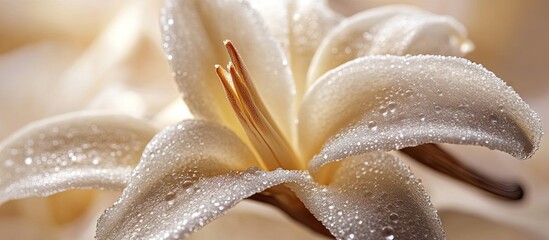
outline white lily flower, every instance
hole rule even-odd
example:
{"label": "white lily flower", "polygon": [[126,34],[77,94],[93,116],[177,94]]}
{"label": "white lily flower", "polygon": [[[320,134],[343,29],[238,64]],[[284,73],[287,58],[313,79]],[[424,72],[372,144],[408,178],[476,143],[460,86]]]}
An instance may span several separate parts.
{"label": "white lily flower", "polygon": [[[509,89],[492,74],[474,64],[454,58],[432,57],[367,57],[344,64],[323,76],[305,93],[299,114],[298,134],[300,143],[293,142],[292,132],[294,120],[292,106],[294,102],[293,83],[304,79],[291,79],[291,59],[285,58],[284,51],[271,35],[265,34],[266,30],[253,9],[245,3],[212,1],[168,2],[163,21],[168,59],[172,61],[178,82],[188,104],[197,116],[221,123],[233,129],[237,136],[212,123],[199,121],[185,122],[167,128],[152,141],[145,153],[121,199],[100,221],[98,237],[121,237],[131,233],[138,237],[176,237],[192,233],[241,199],[285,182],[333,235],[339,238],[362,237],[383,233],[382,229],[392,225],[388,222],[374,226],[344,229],[342,225],[361,226],[348,217],[357,215],[357,222],[367,218],[356,209],[349,212],[328,201],[337,202],[337,197],[321,192],[349,192],[343,189],[333,190],[338,184],[338,170],[347,169],[352,160],[317,176],[315,180],[331,184],[326,188],[311,181],[306,172],[299,172],[309,163],[311,173],[316,173],[325,163],[378,150],[393,150],[428,142],[445,142],[482,145],[507,151],[519,157],[527,157],[535,147],[537,139],[535,127],[529,130],[532,141],[518,143],[524,147],[513,151],[510,147],[518,142],[498,146],[497,140],[509,137],[498,137],[493,131],[497,122],[504,125],[507,118],[496,114],[509,111],[503,102],[478,102],[479,106],[463,106],[463,101],[475,96],[472,86],[491,78],[482,91],[487,93],[494,88],[494,97]],[[217,73],[222,81],[223,89],[207,68],[223,58],[214,44],[228,38],[247,46],[241,59],[231,43],[226,43],[231,60],[228,72],[217,66]],[[397,101],[409,97],[414,98],[416,112],[396,109]],[[539,126],[533,112],[523,105],[524,112],[519,114],[530,123],[507,125]],[[138,213],[132,214],[137,207],[163,217],[152,219]],[[289,198],[284,190],[272,191],[273,199],[280,204],[279,195]],[[452,45],[456,38],[447,37],[444,44],[463,49],[462,44]],[[364,198],[355,195],[341,201],[348,201],[348,207],[352,208],[354,200]],[[466,120],[475,118],[474,114],[486,120],[478,125]],[[431,118],[426,129],[417,126],[426,116]],[[244,67],[243,60],[248,55],[253,66]],[[355,102],[362,102],[360,109],[350,110]],[[394,45],[412,45],[413,41],[404,41]],[[303,218],[290,210],[286,210],[296,219]],[[456,74],[449,80],[444,79],[445,73]],[[228,192],[215,189],[225,184]],[[522,101],[514,100],[506,104],[523,104]],[[303,190],[308,188],[322,189],[318,192]],[[369,75],[381,83],[366,80]],[[242,159],[254,159],[252,151],[256,155],[257,162]],[[475,109],[493,109],[489,113]],[[228,100],[215,90],[227,94]],[[341,26],[352,26],[350,20]],[[321,47],[316,53],[323,56]],[[364,18],[371,22],[371,14]],[[339,83],[345,91],[338,91]],[[396,213],[406,220],[404,213]],[[182,215],[180,222],[173,220]],[[228,142],[237,143],[230,148]],[[252,147],[248,154],[245,147]],[[356,53],[353,48],[347,54]],[[392,127],[391,121],[399,122]],[[329,43],[336,40],[328,37]],[[423,69],[422,64],[431,65]],[[517,95],[508,91],[509,96]],[[380,213],[388,216],[391,212]]]}
{"label": "white lily flower", "polygon": [[[406,166],[394,157],[381,151],[397,150],[427,143],[450,143],[479,145],[504,151],[520,158],[530,157],[537,149],[542,134],[538,116],[504,82],[482,67],[460,58],[436,56],[367,56],[371,54],[436,54],[459,55],[471,49],[460,24],[447,17],[439,17],[410,7],[391,7],[372,10],[338,23],[340,18],[323,6],[310,1],[266,3],[239,1],[190,1],[168,1],[163,18],[164,44],[186,103],[200,120],[190,120],[169,126],[156,135],[147,146],[119,201],[103,215],[99,222],[97,235],[99,239],[148,238],[168,239],[188,236],[245,198],[269,202],[312,229],[341,239],[388,238],[443,238],[444,234],[437,215],[422,187]],[[3,201],[33,196],[42,196],[73,188],[120,189],[124,186],[141,150],[156,131],[140,120],[110,115],[84,115],[78,114],[48,120],[30,126],[4,141],[0,149],[4,171],[13,173],[0,177]],[[241,57],[230,41],[226,45],[231,61],[226,70],[218,66],[215,72],[211,66],[228,61],[219,44],[226,38],[241,47]],[[37,180],[48,180],[45,186]]]}

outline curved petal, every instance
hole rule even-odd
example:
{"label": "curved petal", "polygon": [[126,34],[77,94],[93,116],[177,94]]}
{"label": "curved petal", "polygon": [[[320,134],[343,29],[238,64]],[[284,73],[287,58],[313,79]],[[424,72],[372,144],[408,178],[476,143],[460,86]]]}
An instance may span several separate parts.
{"label": "curved petal", "polygon": [[433,14],[415,7],[402,5],[395,5],[376,8],[363,12],[346,19],[332,31],[328,35],[323,41],[315,55],[307,78],[307,82],[309,86],[326,72],[350,60],[368,55],[381,55],[388,54],[395,55],[418,54],[451,55],[461,56],[473,49],[472,45],[466,37],[467,33],[464,27],[454,19],[448,16],[442,16]]}
{"label": "curved petal", "polygon": [[[72,109],[80,109],[99,93],[106,85],[115,82],[113,79],[117,79],[127,73],[114,73],[113,69],[121,68],[121,64],[130,53],[135,50],[143,35],[141,31],[142,23],[142,19],[146,10],[146,2],[144,1],[137,4],[130,4],[121,10],[108,26],[97,38],[91,46],[85,50],[81,56],[66,69],[52,88],[58,91],[58,95],[63,97],[50,99],[50,104],[46,105],[45,108],[54,109],[59,105],[63,106],[66,105]],[[115,75],[115,77],[109,76],[111,74]],[[71,101],[66,101],[66,99],[71,99]]]}
{"label": "curved petal", "polygon": [[[3,205],[0,209],[0,230],[2,234],[2,239],[32,240],[39,239],[49,240],[60,239],[86,240],[93,239],[95,234],[95,226],[100,214],[117,199],[120,193],[116,191],[82,190],[71,190],[45,197],[39,198],[27,198],[9,202]],[[93,232],[88,231],[92,228]]]}
{"label": "curved petal", "polygon": [[135,192],[128,198],[124,198],[105,212],[99,221],[97,239],[178,239],[188,236],[224,213],[245,198],[249,197],[256,193],[261,192],[273,186],[284,183],[289,179],[303,177],[295,171],[277,170],[271,172],[233,172],[211,177],[202,177],[187,184],[183,181],[173,182],[162,182],[162,184],[145,190],[140,193]]}
{"label": "curved petal", "polygon": [[[52,95],[58,95],[61,93],[52,88],[57,82],[58,78],[63,72],[78,56],[80,50],[52,42],[45,42],[26,46],[1,55],[0,56],[0,74],[2,78],[0,82],[0,109],[2,109],[2,116],[0,119],[0,139],[2,139],[12,132],[33,120],[61,113],[70,109],[67,104],[59,104],[50,109],[44,103],[50,102]],[[20,111],[23,107],[26,111]]]}
{"label": "curved petal", "polygon": [[3,141],[0,145],[0,204],[9,200],[18,199],[34,196],[45,196],[70,189],[82,188],[121,189],[125,186],[130,174],[147,142],[151,139],[156,131],[148,125],[139,120],[119,115],[91,113],[74,113],[55,117],[36,122],[22,129]]}
{"label": "curved petal", "polygon": [[301,98],[305,91],[306,75],[309,65],[314,54],[321,42],[331,29],[339,23],[342,17],[330,9],[325,0],[305,0],[301,1],[285,0],[279,0],[275,1],[267,0],[251,0],[250,3],[262,16],[271,31],[286,51],[295,82],[297,93],[297,97]]}
{"label": "curved petal", "polygon": [[332,182],[327,186],[301,183],[289,184],[292,189],[308,208],[337,239],[444,239],[444,233],[438,216],[419,180],[415,178],[407,166],[390,154],[375,154],[356,156],[343,161],[335,174]]}
{"label": "curved petal", "polygon": [[542,133],[540,121],[537,114],[508,86],[500,79],[484,68],[467,60],[453,57],[431,56],[400,56],[381,56],[365,57],[348,63],[324,75],[310,90],[305,97],[299,116],[300,143],[305,155],[309,157],[318,152],[322,145],[325,144],[321,152],[315,156],[310,165],[313,171],[317,170],[325,163],[352,155],[373,151],[389,151],[426,143],[446,143],[478,145],[500,150],[519,158],[528,158],[537,150]]}
{"label": "curved petal", "polygon": [[272,114],[274,120],[284,133],[289,134],[294,115],[293,105],[295,89],[290,70],[287,64],[287,60],[280,45],[270,33],[257,12],[245,1],[199,0],[191,0],[183,1],[167,0],[161,18],[165,51],[175,73],[175,78],[186,102],[194,115],[203,118],[227,125],[237,131],[240,127],[223,92],[221,84],[215,74],[214,65],[229,62],[223,46],[223,41],[229,39],[237,46],[245,46],[239,51],[248,67],[251,78],[267,108]]}
{"label": "curved petal", "polygon": [[46,40],[51,41],[62,41],[69,45],[75,46],[76,45],[85,46],[96,36],[124,5],[124,1],[117,0],[113,1],[98,1],[93,4],[84,1],[68,2],[61,0],[56,0],[48,2],[30,2],[12,1],[9,0],[0,2],[0,32],[2,32],[2,41],[0,41],[0,52],[5,52],[18,47],[35,42]]}
{"label": "curved petal", "polygon": [[97,239],[168,239],[184,237],[197,230],[223,213],[243,199],[268,188],[282,183],[292,177],[301,177],[302,172],[279,170],[268,172],[259,171],[254,156],[244,143],[231,131],[217,124],[204,121],[190,120],[166,128],[155,137],[146,148],[140,163],[134,172],[128,186],[117,203],[105,212],[98,222]]}
{"label": "curved petal", "polygon": [[[65,44],[67,39],[30,44],[0,56],[0,74],[2,78],[0,85],[0,108],[3,112],[0,121],[0,139],[29,122],[63,113],[85,109],[109,109],[140,116],[150,115],[178,94],[171,81],[171,69],[164,61],[164,55],[160,45],[153,45],[143,32],[149,27],[146,23],[155,22],[158,17],[148,12],[152,5],[159,5],[153,1],[133,1],[127,3],[91,45],[84,51],[75,45],[75,39],[70,39],[70,44]],[[34,6],[38,12],[51,13],[59,20],[60,15],[52,13],[51,9]],[[59,2],[52,4],[60,9],[70,7],[66,4]],[[18,12],[18,6],[9,7],[1,6],[3,12],[5,8]],[[128,109],[127,104],[139,104]],[[85,11],[96,11],[96,9],[86,9]],[[32,17],[15,15],[22,18]],[[94,4],[92,8],[102,6]],[[23,106],[26,111],[19,111]],[[71,9],[78,12],[83,10]],[[160,29],[154,24],[158,32]]]}

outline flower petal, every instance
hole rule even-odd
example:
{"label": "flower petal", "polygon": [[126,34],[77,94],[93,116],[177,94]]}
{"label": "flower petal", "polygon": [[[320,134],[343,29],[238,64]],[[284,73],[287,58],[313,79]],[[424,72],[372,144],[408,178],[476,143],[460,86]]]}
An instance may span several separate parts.
{"label": "flower petal", "polygon": [[36,122],[22,129],[3,141],[0,145],[0,193],[0,204],[9,200],[18,199],[34,196],[45,196],[70,189],[82,188],[121,189],[125,186],[126,182],[144,147],[156,131],[140,120],[118,115],[93,113],[74,113],[50,118]]}
{"label": "flower petal", "polygon": [[[48,108],[45,103],[50,102],[52,96],[58,96],[60,92],[51,88],[57,84],[58,77],[77,57],[79,53],[79,49],[71,48],[55,42],[44,42],[23,47],[4,54],[0,55],[0,72],[2,79],[0,82],[0,109],[2,109],[2,116],[0,119],[0,139],[2,139],[12,132],[33,120],[57,114],[70,109],[67,104],[59,104],[52,108]],[[20,110],[25,108],[25,112]]]}
{"label": "flower petal", "polygon": [[289,185],[307,207],[328,229],[338,239],[444,239],[444,233],[438,216],[419,180],[415,178],[407,166],[391,155],[379,153],[352,157],[343,161],[335,174],[332,182],[327,186],[320,186],[316,184],[307,184],[303,182]]}
{"label": "flower petal", "polygon": [[324,75],[312,88],[305,97],[299,116],[300,143],[305,155],[309,157],[318,152],[324,143],[324,148],[309,164],[314,172],[328,162],[354,155],[372,151],[388,151],[428,143],[446,143],[478,145],[500,150],[519,158],[528,158],[537,150],[542,133],[540,121],[537,114],[505,83],[483,67],[461,58],[436,56],[375,56],[361,58],[346,64]]}
{"label": "flower petal", "polygon": [[98,222],[97,239],[168,239],[184,237],[195,231],[222,214],[243,199],[268,188],[282,183],[289,178],[302,176],[302,172],[279,170],[265,173],[257,169],[258,164],[248,147],[231,131],[215,123],[196,120],[189,120],[168,127],[157,135],[150,143],[143,154],[143,158],[133,174],[129,184],[116,204],[105,212]]}
{"label": "flower petal", "polygon": [[350,60],[368,55],[381,55],[388,54],[395,55],[418,54],[449,55],[461,56],[471,50],[472,45],[466,37],[467,33],[465,29],[461,24],[451,17],[436,15],[412,6],[396,5],[376,8],[357,14],[341,22],[323,41],[315,55],[307,79],[309,86],[326,72]]}
{"label": "flower petal", "polygon": [[[97,38],[90,47],[85,50],[82,55],[67,68],[59,78],[56,87],[60,94],[64,98],[55,98],[51,99],[52,109],[58,104],[68,105],[73,109],[77,109],[88,102],[90,98],[95,96],[102,87],[109,83],[108,78],[104,76],[111,70],[116,68],[119,64],[135,47],[140,38],[140,24],[127,24],[132,23],[142,15],[144,9],[141,4],[135,4],[121,10],[108,26]],[[68,102],[64,99],[72,99]]]}
{"label": "flower petal", "polygon": [[[143,31],[151,28],[146,23],[157,21],[158,17],[148,12],[154,6],[159,5],[154,1],[133,1],[126,4],[95,40],[87,49],[81,49],[73,38],[29,44],[0,56],[0,74],[3,79],[0,83],[0,108],[3,112],[0,121],[0,139],[29,122],[63,113],[85,109],[109,109],[140,116],[150,116],[178,94],[171,82],[171,70],[164,61],[164,55],[160,45],[154,44]],[[1,12],[11,8],[14,12],[14,16],[30,20],[21,24],[32,26],[31,22],[50,21],[55,19],[60,20],[62,15],[57,12],[64,8],[71,7],[77,12],[82,11],[75,9],[81,5],[60,3],[48,3],[48,7],[29,4],[22,9],[13,3],[1,7]],[[33,16],[22,16],[23,12],[28,13],[53,14],[47,19],[33,19]],[[90,6],[85,11],[95,11],[97,6],[106,11],[101,4]],[[85,26],[80,26],[85,33],[89,29]],[[45,26],[40,25],[40,29],[32,28],[39,31]],[[130,104],[139,104],[136,106],[126,107]],[[155,26],[159,33],[159,28],[154,24],[148,24]],[[65,21],[59,21],[63,26]],[[8,22],[15,23],[15,19]],[[26,111],[19,111],[22,107]],[[19,28],[30,28],[24,26]]]}
{"label": "flower petal", "polygon": [[97,239],[180,239],[188,236],[224,213],[243,199],[276,185],[282,184],[290,178],[297,178],[302,176],[295,171],[276,170],[271,172],[254,173],[250,172],[233,172],[211,177],[201,177],[188,183],[184,181],[172,181],[154,182],[161,185],[149,186],[144,190],[137,192],[138,188],[134,188],[131,195],[126,195],[103,215],[99,221]]}
{"label": "flower petal", "polygon": [[331,29],[339,23],[342,17],[330,9],[325,0],[305,0],[301,1],[283,0],[271,1],[267,0],[253,0],[249,2],[262,16],[265,22],[273,34],[282,45],[286,51],[286,56],[288,56],[298,94],[297,97],[301,98],[305,91],[306,79],[306,74],[314,54],[321,42]]}
{"label": "flower petal", "polygon": [[5,52],[18,47],[35,42],[47,40],[48,41],[62,41],[69,45],[73,46],[78,45],[82,46],[88,44],[108,22],[124,5],[124,1],[117,0],[113,1],[107,1],[101,0],[91,4],[85,1],[68,2],[60,0],[56,0],[49,2],[44,2],[34,3],[30,2],[10,1],[0,1],[0,32],[2,32],[2,41],[0,41],[0,52]]}
{"label": "flower petal", "polygon": [[223,124],[227,124],[235,130],[239,129],[239,124],[226,99],[219,81],[215,74],[214,65],[229,62],[223,44],[223,40],[230,39],[237,47],[242,46],[240,53],[247,64],[251,78],[267,108],[282,131],[289,134],[295,111],[293,104],[295,89],[286,58],[281,47],[270,33],[257,12],[245,1],[197,0],[178,1],[168,0],[161,18],[165,50],[175,73],[175,78],[186,102],[194,115]]}
{"label": "flower petal", "polygon": [[[50,240],[59,239],[88,240],[94,238],[95,232],[95,224],[101,213],[117,199],[120,193],[116,191],[82,190],[71,190],[45,197],[37,198],[29,198],[11,201],[1,206],[0,211],[0,230],[3,239],[33,240],[38,239]],[[93,232],[88,230],[93,228]]]}

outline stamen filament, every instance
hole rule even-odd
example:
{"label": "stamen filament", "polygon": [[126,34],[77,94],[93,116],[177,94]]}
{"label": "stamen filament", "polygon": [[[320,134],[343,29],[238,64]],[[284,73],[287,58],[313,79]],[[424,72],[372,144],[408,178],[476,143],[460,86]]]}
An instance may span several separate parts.
{"label": "stamen filament", "polygon": [[233,109],[234,109],[238,119],[241,120],[241,119],[245,121],[242,110],[243,109],[238,100],[235,93],[234,89],[231,84],[232,81],[231,76],[228,72],[219,65],[215,65],[216,72],[221,81],[223,87],[227,97]]}
{"label": "stamen filament", "polygon": [[221,81],[228,99],[239,120],[266,169],[273,170],[280,167],[286,169],[304,169],[297,160],[296,156],[267,111],[256,90],[247,72],[240,56],[230,41],[226,41],[225,44],[232,61],[228,65],[229,72],[216,64],[216,72]]}
{"label": "stamen filament", "polygon": [[243,61],[240,55],[230,40],[225,40],[224,43],[229,54],[230,58],[238,73],[241,77],[242,82],[244,86],[249,86],[248,90],[252,99],[256,99],[256,106],[259,111],[267,114],[264,114],[267,121],[270,125],[274,127],[274,129],[279,136],[282,136],[281,132],[276,126],[276,125],[268,112],[259,95],[255,88]]}
{"label": "stamen filament", "polygon": [[[240,123],[243,127],[250,140],[254,146],[262,146],[266,145],[256,142],[260,139],[258,131],[251,131],[255,129],[252,124],[245,115],[244,108],[242,104],[238,98],[236,93],[230,82],[233,82],[230,74],[224,69],[220,66],[216,64],[216,72],[222,83],[223,88],[230,103]],[[271,166],[267,166],[265,162],[261,161],[263,169],[270,169],[274,167],[276,168],[279,165]],[[262,153],[255,152],[260,156],[265,154],[265,149],[259,149],[257,148],[253,149]],[[253,135],[255,137],[249,137]]]}

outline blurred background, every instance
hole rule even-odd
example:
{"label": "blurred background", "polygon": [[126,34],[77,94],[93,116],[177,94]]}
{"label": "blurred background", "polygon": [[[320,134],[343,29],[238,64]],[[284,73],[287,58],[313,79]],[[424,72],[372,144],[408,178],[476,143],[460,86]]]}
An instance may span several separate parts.
{"label": "blurred background", "polygon": [[[158,20],[161,1],[99,0],[94,1],[82,0],[0,0],[0,140],[31,121],[57,114],[82,109],[109,109],[152,119],[157,113],[169,110],[163,107],[179,98],[177,89],[171,78],[171,72],[162,52]],[[439,14],[451,15],[465,25],[476,48],[467,58],[483,65],[512,86],[541,116],[545,129],[549,129],[549,36],[549,1],[541,0],[422,0],[332,0],[328,2],[337,12],[348,16],[366,9],[391,3],[413,4]],[[549,148],[546,138],[537,154],[530,160],[518,161],[504,154],[475,148],[453,147],[449,149],[472,166],[494,177],[522,182],[527,192],[526,198],[520,203],[501,202],[412,163],[414,171],[422,179],[440,212],[449,239],[549,239],[549,168]],[[0,239],[74,239],[78,237],[85,239],[93,235],[97,214],[115,200],[118,194],[92,191],[72,191],[44,199],[30,199],[12,202],[0,207]],[[276,229],[292,224],[281,220]]]}

